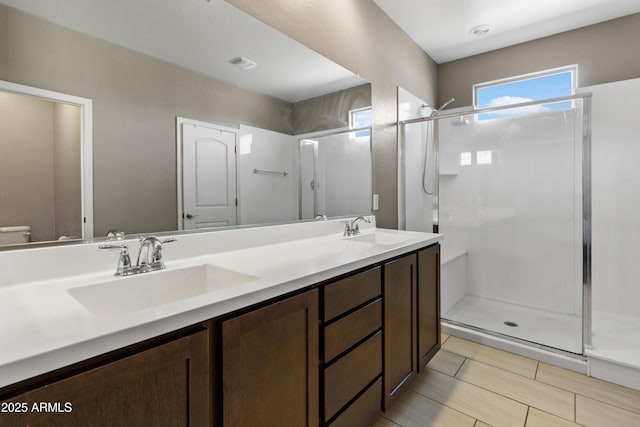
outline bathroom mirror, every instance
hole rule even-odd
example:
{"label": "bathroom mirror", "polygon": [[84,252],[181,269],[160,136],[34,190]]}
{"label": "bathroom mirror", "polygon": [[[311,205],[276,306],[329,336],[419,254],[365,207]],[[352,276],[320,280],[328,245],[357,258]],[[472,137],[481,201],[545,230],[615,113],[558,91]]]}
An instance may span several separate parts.
{"label": "bathroom mirror", "polygon": [[[371,109],[370,83],[221,0],[183,2],[147,0],[59,0],[44,2],[37,0],[0,0],[0,80],[91,100],[93,105],[92,186],[93,236],[102,237],[112,228],[131,234],[170,231],[183,228],[183,163],[181,142],[184,121],[236,131],[236,183],[238,206],[236,225],[289,222],[303,218],[300,191],[312,183],[302,181],[300,141],[330,135],[358,126],[354,120],[359,111]],[[287,214],[268,213],[266,208],[280,202],[269,197],[270,193],[289,194]],[[370,202],[363,207],[347,206],[343,212],[334,202],[331,215],[370,214]],[[0,226],[33,226],[39,219],[23,217],[24,221],[0,218]],[[75,231],[62,233],[61,229],[37,240],[56,240],[61,236],[78,237]],[[372,162],[360,162],[365,182],[371,183]],[[344,137],[345,143],[362,143],[363,129],[356,138]],[[286,177],[252,171],[287,172]]]}

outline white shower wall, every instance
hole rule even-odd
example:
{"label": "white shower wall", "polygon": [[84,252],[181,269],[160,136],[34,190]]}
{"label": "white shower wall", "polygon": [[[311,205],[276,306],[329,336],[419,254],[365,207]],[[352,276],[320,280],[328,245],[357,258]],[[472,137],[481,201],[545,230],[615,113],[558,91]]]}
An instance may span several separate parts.
{"label": "white shower wall", "polygon": [[372,196],[372,176],[370,172],[372,168],[371,143],[370,132],[366,135],[359,136],[355,131],[314,138],[318,141],[316,170],[317,182],[318,186],[317,193],[317,213],[329,216],[360,215],[368,214],[371,210]]}
{"label": "white shower wall", "polygon": [[640,311],[638,307],[640,299],[640,247],[637,242],[640,237],[640,193],[637,186],[640,181],[640,169],[637,164],[640,157],[640,122],[636,117],[640,107],[640,78],[582,88],[582,92],[591,92],[593,100],[592,133],[592,283],[592,348],[587,350],[592,376],[640,390]]}
{"label": "white shower wall", "polygon": [[371,140],[370,129],[355,132],[347,130],[331,133],[321,132],[300,137],[301,175],[300,193],[301,201],[301,214],[303,219],[312,219],[317,215],[325,215],[329,217],[368,215],[372,210],[372,190],[373,186]]}
{"label": "white shower wall", "polygon": [[[294,136],[240,124],[238,154],[238,216],[241,224],[248,224],[280,222],[298,219],[298,190],[297,141]],[[253,173],[254,169],[282,172],[287,172],[287,176],[280,175],[258,174]]]}
{"label": "white shower wall", "polygon": [[640,244],[640,192],[638,188],[640,181],[640,121],[637,117],[640,106],[640,79],[622,81],[583,88],[580,91],[593,93],[592,134],[592,203],[593,207],[592,222],[592,256],[593,310],[631,316],[640,317]]}

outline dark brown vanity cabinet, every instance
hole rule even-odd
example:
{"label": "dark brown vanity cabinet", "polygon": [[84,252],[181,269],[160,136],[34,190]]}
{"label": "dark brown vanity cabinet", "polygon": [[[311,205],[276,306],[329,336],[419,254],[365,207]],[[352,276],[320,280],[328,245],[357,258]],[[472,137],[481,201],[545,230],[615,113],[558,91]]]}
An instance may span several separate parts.
{"label": "dark brown vanity cabinet", "polygon": [[404,256],[384,264],[384,353],[385,366],[384,383],[384,405],[386,409],[409,380],[433,357],[440,347],[440,264],[439,254],[440,246],[436,244],[415,253]]}
{"label": "dark brown vanity cabinet", "polygon": [[204,330],[148,349],[48,384],[1,402],[0,425],[4,426],[110,426],[209,426],[211,421],[212,398],[211,393],[209,347],[209,331]]}
{"label": "dark brown vanity cabinet", "polygon": [[323,340],[321,371],[323,396],[321,412],[324,425],[358,427],[368,427],[374,424],[381,411],[382,353],[382,299],[381,266],[371,269],[328,284],[321,287],[321,298],[323,307],[321,331]]}
{"label": "dark brown vanity cabinet", "polygon": [[318,310],[318,290],[314,289],[221,322],[222,425],[226,427],[247,426],[319,426],[319,403],[318,362],[319,349]]}
{"label": "dark brown vanity cabinet", "polygon": [[384,404],[386,408],[408,380],[417,372],[416,355],[417,326],[416,303],[417,257],[414,253],[384,264],[384,331],[385,335],[384,352],[385,367],[384,384]]}
{"label": "dark brown vanity cabinet", "polygon": [[418,317],[417,328],[418,370],[422,371],[425,366],[437,352],[440,348],[441,342],[440,299],[440,245],[436,244],[418,252],[417,310]]}
{"label": "dark brown vanity cabinet", "polygon": [[435,245],[308,288],[292,295],[288,295],[140,343],[4,388],[0,392],[0,426],[130,426],[137,425],[206,426],[299,426],[368,427],[374,424],[381,412],[420,368],[425,365],[440,347],[440,251],[439,244]]}

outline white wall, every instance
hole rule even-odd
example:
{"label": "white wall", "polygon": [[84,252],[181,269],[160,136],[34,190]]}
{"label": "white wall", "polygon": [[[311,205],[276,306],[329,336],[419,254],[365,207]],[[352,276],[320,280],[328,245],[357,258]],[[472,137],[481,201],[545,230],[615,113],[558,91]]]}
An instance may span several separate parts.
{"label": "white wall", "polygon": [[371,213],[373,178],[371,172],[372,164],[371,140],[370,135],[357,137],[355,131],[328,136],[313,138],[318,142],[317,151],[316,174],[319,187],[317,193],[317,214],[323,214],[328,216],[367,215]]}
{"label": "white wall", "polygon": [[640,111],[640,78],[582,88],[581,92],[592,92],[592,285],[593,310],[611,312],[621,315],[640,316],[640,204],[640,121],[637,116]]}
{"label": "white wall", "polygon": [[[297,142],[294,136],[240,124],[238,155],[238,212],[240,224],[251,224],[278,222],[298,219],[298,187]],[[254,174],[253,169],[288,172],[287,176],[278,175]]]}

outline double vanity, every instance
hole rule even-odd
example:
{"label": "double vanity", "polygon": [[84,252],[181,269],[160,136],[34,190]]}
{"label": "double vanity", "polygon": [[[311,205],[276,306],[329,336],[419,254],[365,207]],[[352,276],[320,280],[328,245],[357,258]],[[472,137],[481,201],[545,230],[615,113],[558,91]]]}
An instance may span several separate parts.
{"label": "double vanity", "polygon": [[[345,237],[343,222],[332,220],[177,235],[178,240],[161,248],[166,269],[115,277],[119,253],[99,251],[96,243],[0,252],[3,274],[0,284],[0,315],[5,326],[0,337],[0,425],[19,425],[45,423],[67,425],[98,425],[108,419],[108,425],[275,426],[371,426],[419,369],[433,356],[440,346],[439,301],[440,235],[380,229],[360,221],[361,233]],[[136,248],[137,241],[109,242]]]}

